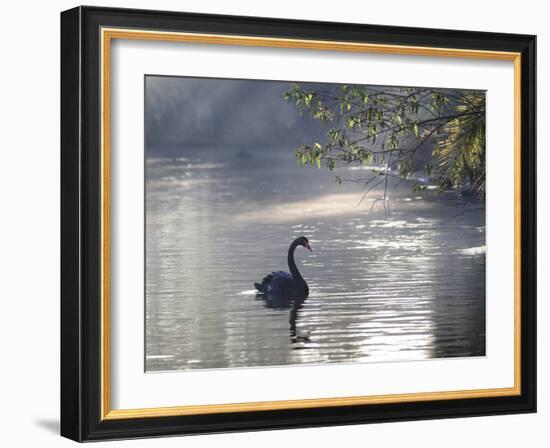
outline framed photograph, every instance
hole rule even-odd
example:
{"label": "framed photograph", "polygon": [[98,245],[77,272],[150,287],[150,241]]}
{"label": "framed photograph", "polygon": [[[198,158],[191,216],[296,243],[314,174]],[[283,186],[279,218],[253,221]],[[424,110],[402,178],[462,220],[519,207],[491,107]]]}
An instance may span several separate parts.
{"label": "framed photograph", "polygon": [[535,36],[88,7],[79,7],[61,13],[61,229],[62,235],[61,434],[76,441],[536,412]]}

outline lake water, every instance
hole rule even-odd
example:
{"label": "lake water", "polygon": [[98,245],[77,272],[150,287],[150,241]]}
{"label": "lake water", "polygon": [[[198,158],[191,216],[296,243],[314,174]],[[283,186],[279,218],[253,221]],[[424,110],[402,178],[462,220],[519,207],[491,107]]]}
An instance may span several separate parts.
{"label": "lake water", "polygon": [[[337,363],[412,360],[442,357],[485,356],[485,215],[479,204],[463,202],[457,194],[413,193],[409,185],[390,180],[390,213],[377,201],[371,211],[372,199],[382,195],[377,190],[362,201],[361,185],[353,184],[336,185],[330,172],[296,166],[290,157],[257,160],[239,153],[221,160],[197,155],[173,159],[147,159],[146,164],[146,365],[148,371],[288,365],[310,363]],[[273,270],[288,270],[286,259],[289,243],[301,234],[309,238],[313,253],[298,247],[295,260],[311,291],[306,301],[289,308],[274,308],[254,294],[253,284]],[[350,170],[343,177],[361,175]]]}

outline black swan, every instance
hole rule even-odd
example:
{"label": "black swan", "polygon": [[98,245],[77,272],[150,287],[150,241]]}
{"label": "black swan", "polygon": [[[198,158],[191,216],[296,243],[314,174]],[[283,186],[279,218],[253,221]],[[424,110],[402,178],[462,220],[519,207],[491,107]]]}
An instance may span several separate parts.
{"label": "black swan", "polygon": [[312,250],[306,237],[302,236],[293,241],[290,246],[288,252],[288,263],[290,274],[283,271],[276,271],[269,274],[263,278],[261,283],[253,283],[259,295],[265,296],[275,303],[272,304],[276,307],[276,302],[287,301],[299,299],[305,299],[309,294],[309,288],[299,271],[294,260],[294,252],[297,246],[302,246],[312,252]]}

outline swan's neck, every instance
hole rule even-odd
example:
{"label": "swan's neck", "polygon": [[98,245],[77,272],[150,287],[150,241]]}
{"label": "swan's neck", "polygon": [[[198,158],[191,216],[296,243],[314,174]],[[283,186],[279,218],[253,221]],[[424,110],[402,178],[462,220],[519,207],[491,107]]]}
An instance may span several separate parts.
{"label": "swan's neck", "polygon": [[305,281],[299,271],[296,265],[294,258],[294,251],[298,245],[294,241],[289,248],[288,255],[288,266],[297,290],[304,293],[308,294],[308,287]]}

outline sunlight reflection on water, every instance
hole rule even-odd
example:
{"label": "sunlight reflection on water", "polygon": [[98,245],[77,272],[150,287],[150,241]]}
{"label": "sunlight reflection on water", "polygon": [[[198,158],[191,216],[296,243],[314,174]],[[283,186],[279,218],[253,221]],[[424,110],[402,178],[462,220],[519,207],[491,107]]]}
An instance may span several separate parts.
{"label": "sunlight reflection on water", "polygon": [[[481,210],[463,211],[463,205],[441,197],[412,197],[407,189],[393,191],[391,217],[378,207],[371,212],[369,203],[358,205],[361,195],[356,185],[336,186],[327,172],[272,164],[269,170],[236,164],[184,159],[156,159],[147,162],[146,219],[146,370],[165,370],[280,365],[310,363],[415,360],[437,357],[485,355],[485,237],[484,214]],[[296,251],[297,263],[309,285],[311,294],[297,311],[293,327],[288,309],[272,309],[254,295],[253,283],[272,270],[286,269],[286,252],[292,238],[307,235],[315,252]]]}

